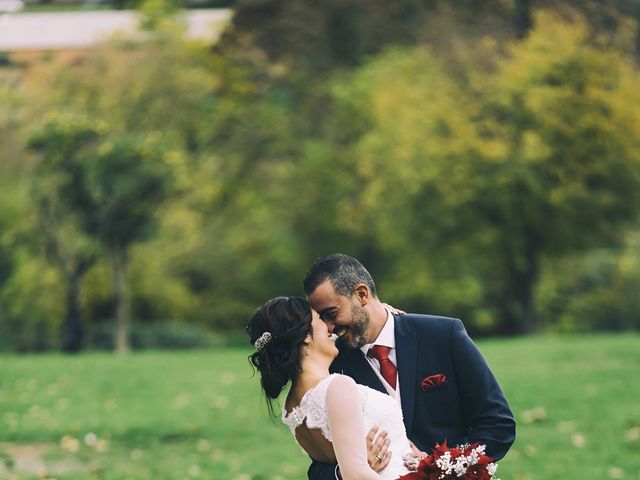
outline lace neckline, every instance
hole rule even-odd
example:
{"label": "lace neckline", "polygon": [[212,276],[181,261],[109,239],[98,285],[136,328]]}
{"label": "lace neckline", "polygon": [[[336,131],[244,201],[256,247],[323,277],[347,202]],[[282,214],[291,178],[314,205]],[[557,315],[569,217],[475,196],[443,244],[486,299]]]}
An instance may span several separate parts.
{"label": "lace neckline", "polygon": [[[284,406],[282,409],[282,418],[285,423],[289,423],[286,420],[296,416],[301,416],[296,414],[305,408],[303,407],[308,404],[307,398],[312,396],[312,392],[320,388],[321,385],[329,379],[338,374],[331,374],[326,377],[322,378],[317,384],[305,392],[301,399],[299,404],[293,407],[289,413]],[[304,420],[304,415],[301,419],[298,424],[299,426]]]}
{"label": "lace neckline", "polygon": [[299,404],[288,413],[283,406],[282,413],[282,420],[289,428],[294,436],[296,428],[306,421],[307,428],[314,429],[320,429],[323,435],[327,440],[332,441],[332,438],[328,423],[325,398],[328,387],[331,379],[338,374],[331,374],[321,380],[304,394]]}

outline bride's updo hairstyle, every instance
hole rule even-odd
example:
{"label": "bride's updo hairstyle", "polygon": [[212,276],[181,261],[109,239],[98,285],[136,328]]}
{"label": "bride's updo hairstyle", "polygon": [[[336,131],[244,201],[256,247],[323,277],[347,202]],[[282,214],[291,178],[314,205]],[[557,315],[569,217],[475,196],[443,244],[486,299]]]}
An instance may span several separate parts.
{"label": "bride's updo hairstyle", "polygon": [[269,410],[273,414],[275,414],[273,402],[280,394],[286,385],[300,373],[301,353],[301,347],[307,335],[312,332],[311,323],[311,305],[305,300],[298,297],[277,297],[268,301],[256,311],[249,321],[246,329],[252,345],[256,348],[255,352],[248,357],[250,362],[261,374],[261,386],[265,393]]}

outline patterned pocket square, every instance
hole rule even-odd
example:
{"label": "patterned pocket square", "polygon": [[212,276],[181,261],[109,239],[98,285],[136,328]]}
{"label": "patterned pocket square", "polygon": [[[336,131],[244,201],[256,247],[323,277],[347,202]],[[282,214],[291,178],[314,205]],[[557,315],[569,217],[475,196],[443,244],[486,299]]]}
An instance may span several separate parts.
{"label": "patterned pocket square", "polygon": [[420,386],[423,391],[439,387],[441,385],[447,382],[447,377],[443,374],[436,374],[424,378],[421,382]]}

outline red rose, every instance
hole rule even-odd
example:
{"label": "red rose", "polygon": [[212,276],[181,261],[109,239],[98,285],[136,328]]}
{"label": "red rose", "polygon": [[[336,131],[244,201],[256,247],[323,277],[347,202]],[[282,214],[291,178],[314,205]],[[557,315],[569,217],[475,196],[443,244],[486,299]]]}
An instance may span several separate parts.
{"label": "red rose", "polygon": [[493,459],[485,455],[480,455],[476,464],[470,466],[466,466],[466,471],[459,477],[455,473],[445,474],[436,463],[443,455],[448,454],[452,461],[462,456],[467,457],[472,454],[473,450],[481,445],[477,442],[471,445],[460,447],[448,447],[446,440],[441,444],[437,444],[430,455],[423,459],[419,464],[416,472],[412,472],[401,477],[397,480],[492,480],[493,478],[487,470],[486,464],[492,463]]}
{"label": "red rose", "polygon": [[482,474],[483,470],[485,470],[483,466],[476,464],[477,465],[470,466],[467,470],[466,477],[465,475],[465,480],[482,480]]}

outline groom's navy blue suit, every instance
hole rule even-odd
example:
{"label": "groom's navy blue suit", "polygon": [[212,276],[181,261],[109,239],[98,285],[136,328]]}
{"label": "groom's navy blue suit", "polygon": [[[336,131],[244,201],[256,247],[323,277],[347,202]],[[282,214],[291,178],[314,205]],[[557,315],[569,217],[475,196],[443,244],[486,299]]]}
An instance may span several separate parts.
{"label": "groom's navy blue suit", "polygon": [[[400,394],[405,427],[409,438],[419,449],[429,453],[436,443],[441,443],[446,439],[449,445],[477,442],[487,444],[487,454],[497,460],[505,455],[515,440],[515,421],[505,398],[492,372],[476,346],[467,334],[461,321],[451,318],[412,314],[395,316],[395,335]],[[351,376],[357,382],[387,394],[385,388],[360,349],[351,349],[339,343],[340,353],[331,366],[331,371]],[[335,465],[313,462],[309,469],[308,474],[310,480],[335,480]],[[421,389],[421,381],[428,376],[444,374],[447,381],[426,390]]]}

